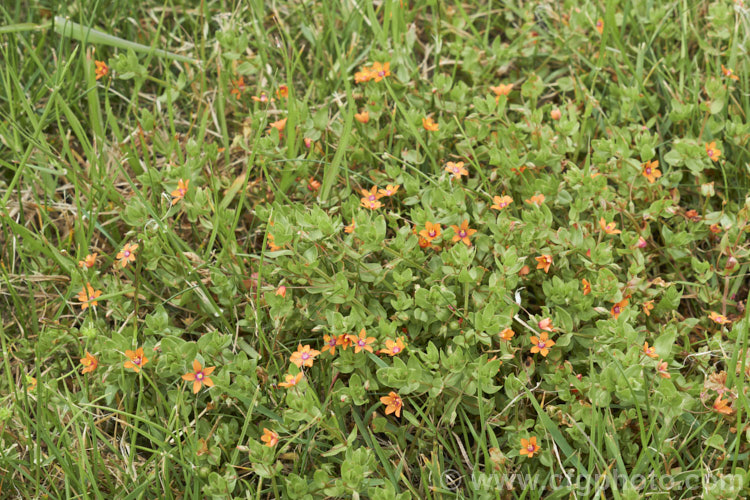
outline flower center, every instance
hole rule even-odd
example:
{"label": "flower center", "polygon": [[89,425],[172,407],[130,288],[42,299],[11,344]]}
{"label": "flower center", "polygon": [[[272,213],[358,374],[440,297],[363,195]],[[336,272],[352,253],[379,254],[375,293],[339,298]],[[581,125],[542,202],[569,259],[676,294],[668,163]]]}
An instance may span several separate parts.
{"label": "flower center", "polygon": [[125,250],[123,253],[124,257],[129,257],[131,253],[129,252],[131,251]]}
{"label": "flower center", "polygon": [[461,171],[459,169],[458,167],[453,167],[452,171],[457,174]]}
{"label": "flower center", "polygon": [[186,193],[186,190],[182,188],[178,189],[178,192],[181,197],[184,197]]}
{"label": "flower center", "polygon": [[310,356],[309,353],[305,352],[306,353],[302,353],[301,356],[302,359],[305,360],[309,359]]}
{"label": "flower center", "polygon": [[535,449],[534,445],[530,445],[527,447],[527,451],[531,453],[532,453],[536,450]]}
{"label": "flower center", "polygon": [[401,400],[398,398],[394,398],[392,403],[396,406],[400,406],[401,404]]}
{"label": "flower center", "polygon": [[358,342],[358,345],[361,347],[366,345],[366,341],[364,339],[360,339]]}
{"label": "flower center", "polygon": [[329,341],[328,345],[331,346],[335,346],[337,342],[338,341],[334,338],[333,338]]}
{"label": "flower center", "polygon": [[459,236],[462,238],[464,238],[466,235],[466,231],[462,230],[459,232]]}
{"label": "flower center", "polygon": [[399,353],[401,349],[400,347],[396,346],[394,346],[392,350],[393,353]]}
{"label": "flower center", "polygon": [[368,201],[375,201],[376,199],[375,195],[370,195],[368,199],[370,200]]}
{"label": "flower center", "polygon": [[92,295],[89,297],[89,301],[94,301],[96,298],[96,296]]}
{"label": "flower center", "polygon": [[383,77],[385,75],[385,71],[382,71],[382,70],[378,72],[378,76]]}
{"label": "flower center", "polygon": [[545,348],[546,344],[545,342],[541,341],[536,345],[541,349]]}
{"label": "flower center", "polygon": [[196,380],[200,381],[203,380],[204,376],[204,375],[202,371],[201,371],[195,374],[195,376]]}
{"label": "flower center", "polygon": [[645,171],[646,173],[647,174],[651,174],[651,168],[649,167],[648,168],[647,167]]}
{"label": "flower center", "polygon": [[136,365],[140,366],[142,362],[142,358],[141,357],[137,357],[133,359],[133,363]]}
{"label": "flower center", "polygon": [[433,229],[432,231],[428,231],[430,232],[428,233],[430,237],[435,237],[436,235],[436,233]]}
{"label": "flower center", "polygon": [[712,157],[713,155],[713,151],[714,150],[710,149],[707,151],[708,155],[708,156]]}
{"label": "flower center", "polygon": [[615,313],[615,314],[619,314],[620,312],[620,308],[619,306],[615,306],[613,309]]}

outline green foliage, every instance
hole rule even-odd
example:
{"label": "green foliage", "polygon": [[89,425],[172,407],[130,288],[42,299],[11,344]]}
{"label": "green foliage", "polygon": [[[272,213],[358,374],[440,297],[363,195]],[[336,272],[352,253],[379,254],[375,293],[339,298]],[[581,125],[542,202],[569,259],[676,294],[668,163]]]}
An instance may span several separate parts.
{"label": "green foliage", "polygon": [[0,339],[3,351],[0,391],[0,489],[18,497],[137,496],[152,498],[488,498],[596,495],[617,498],[692,496],[731,498],[748,496],[748,290],[750,211],[747,37],[748,9],[742,2],[665,3],[643,2],[406,2],[244,2],[228,13],[221,2],[205,1],[194,9],[122,0],[62,5],[51,22],[46,9],[0,9]]}

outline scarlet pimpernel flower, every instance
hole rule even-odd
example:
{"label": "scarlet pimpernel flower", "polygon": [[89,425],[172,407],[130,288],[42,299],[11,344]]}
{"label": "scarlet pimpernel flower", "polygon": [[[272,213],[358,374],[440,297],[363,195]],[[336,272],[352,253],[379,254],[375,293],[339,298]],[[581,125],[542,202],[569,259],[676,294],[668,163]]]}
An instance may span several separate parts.
{"label": "scarlet pimpernel flower", "polygon": [[193,371],[182,375],[182,379],[186,381],[193,381],[193,393],[198,393],[203,384],[207,387],[211,387],[215,384],[209,376],[215,369],[215,367],[207,367],[203,368],[201,364],[198,360],[194,360],[192,364]]}
{"label": "scarlet pimpernel flower", "polygon": [[172,206],[184,198],[188,190],[189,180],[179,179],[177,188],[170,193],[173,198],[172,203]]}
{"label": "scarlet pimpernel flower", "polygon": [[386,409],[385,411],[386,415],[393,413],[395,413],[396,417],[400,417],[401,410],[403,405],[403,403],[399,395],[395,392],[391,391],[388,396],[384,396],[380,398],[382,404],[386,405]]}
{"label": "scarlet pimpernel flower", "polygon": [[400,337],[394,341],[392,340],[386,340],[385,345],[386,347],[378,351],[378,352],[383,354],[387,354],[391,356],[395,356],[402,352],[406,345],[404,342],[403,337]]}
{"label": "scarlet pimpernel flower", "polygon": [[535,336],[531,336],[530,340],[532,344],[531,353],[539,353],[545,358],[549,352],[549,348],[555,345],[555,342],[549,338],[547,332],[542,332],[539,337]]}
{"label": "scarlet pimpernel flower", "polygon": [[143,348],[140,347],[135,350],[137,351],[127,350],[125,351],[125,355],[128,359],[123,366],[127,369],[131,369],[137,373],[140,371],[143,366],[148,362],[148,358],[145,357]]}
{"label": "scarlet pimpernel flower", "polygon": [[103,293],[99,290],[94,290],[90,283],[87,283],[83,290],[76,296],[81,304],[82,311],[90,307],[94,307],[98,305],[97,298]]}
{"label": "scarlet pimpernel flower", "polygon": [[455,244],[455,242],[462,241],[466,245],[470,247],[471,246],[470,237],[478,230],[468,228],[469,220],[464,220],[460,226],[450,225],[454,232],[454,235],[452,240]]}
{"label": "scarlet pimpernel flower", "polygon": [[314,358],[320,354],[320,351],[312,349],[310,345],[301,346],[303,345],[299,343],[297,351],[292,354],[289,360],[299,368],[303,366],[309,367],[313,367]]}
{"label": "scarlet pimpernel flower", "polygon": [[533,458],[534,454],[539,453],[540,447],[537,443],[537,439],[535,436],[528,439],[521,438],[521,448],[519,453],[522,455],[528,456],[528,458]]}
{"label": "scarlet pimpernel flower", "polygon": [[120,262],[121,267],[125,268],[129,263],[135,261],[135,252],[139,246],[138,244],[134,244],[126,243],[123,248],[116,256],[116,257]]}

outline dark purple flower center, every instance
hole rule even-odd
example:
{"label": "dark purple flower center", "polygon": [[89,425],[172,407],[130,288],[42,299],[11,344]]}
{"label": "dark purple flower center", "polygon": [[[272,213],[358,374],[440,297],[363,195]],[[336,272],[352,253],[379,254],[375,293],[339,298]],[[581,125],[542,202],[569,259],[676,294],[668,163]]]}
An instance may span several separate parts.
{"label": "dark purple flower center", "polygon": [[466,231],[462,230],[459,232],[459,236],[462,238],[464,238],[466,235]]}
{"label": "dark purple flower center", "polygon": [[541,341],[536,345],[541,349],[545,348],[546,344],[545,342]]}
{"label": "dark purple flower center", "polygon": [[126,250],[123,252],[123,256],[127,258],[128,257],[129,257],[131,253],[129,252],[131,251]]}
{"label": "dark purple flower center", "polygon": [[199,381],[203,380],[204,376],[204,373],[201,371],[200,371],[195,374],[195,379]]}
{"label": "dark purple flower center", "polygon": [[310,359],[308,358],[310,357],[309,353],[305,352],[301,354],[301,358],[304,360]]}
{"label": "dark purple flower center", "polygon": [[366,340],[362,339],[361,339],[358,341],[358,345],[361,347],[366,345]]}
{"label": "dark purple flower center", "polygon": [[392,350],[393,353],[399,353],[401,349],[399,348],[401,347],[395,346],[394,346]]}

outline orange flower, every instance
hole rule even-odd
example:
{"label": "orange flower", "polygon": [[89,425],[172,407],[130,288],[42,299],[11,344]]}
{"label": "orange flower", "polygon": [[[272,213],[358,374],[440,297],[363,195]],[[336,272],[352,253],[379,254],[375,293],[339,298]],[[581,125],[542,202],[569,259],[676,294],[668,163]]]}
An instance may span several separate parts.
{"label": "orange flower", "polygon": [[657,160],[645,162],[642,166],[643,168],[642,175],[651,183],[655,183],[657,178],[661,177],[661,173],[658,169],[659,161]]}
{"label": "orange flower", "polygon": [[286,286],[282,285],[278,287],[275,293],[275,295],[280,296],[283,298],[285,298],[287,292],[286,290]]}
{"label": "orange flower", "polygon": [[739,77],[735,74],[734,73],[732,69],[726,68],[722,63],[721,68],[722,74],[726,77],[727,77],[733,80],[739,80]]}
{"label": "orange flower", "polygon": [[385,348],[378,351],[380,353],[389,355],[394,356],[402,352],[406,345],[403,340],[403,337],[400,337],[395,340],[397,341],[390,340],[386,340],[385,344],[386,346]]}
{"label": "orange flower", "polygon": [[120,262],[121,267],[125,268],[129,262],[135,262],[135,252],[139,246],[138,244],[134,244],[126,243],[123,248],[116,256],[116,257]]}
{"label": "orange flower", "polygon": [[560,110],[558,108],[554,108],[556,109],[551,110],[550,115],[551,118],[556,121],[560,119],[562,115]]}
{"label": "orange flower", "polygon": [[353,334],[349,334],[348,336],[354,347],[356,353],[366,350],[373,353],[373,349],[370,344],[374,343],[377,339],[373,337],[367,337],[366,331],[363,327],[359,333],[359,337]]}
{"label": "orange flower", "polygon": [[274,237],[272,234],[268,233],[267,238],[267,244],[270,250],[272,251],[276,251],[281,250],[282,247],[275,245],[274,241]]}
{"label": "orange flower", "polygon": [[82,311],[90,307],[94,307],[98,305],[98,301],[96,299],[103,293],[99,290],[94,290],[90,283],[87,283],[83,290],[76,296],[81,304]]}
{"label": "orange flower", "polygon": [[423,249],[431,247],[431,246],[430,242],[421,236],[419,236],[418,239],[418,243],[421,249],[422,248]]}
{"label": "orange flower", "polygon": [[646,240],[641,236],[640,235],[638,241],[635,246],[638,248],[645,248],[648,244]]}
{"label": "orange flower", "polygon": [[143,366],[148,362],[148,358],[144,357],[144,352],[142,347],[140,347],[135,350],[137,351],[127,350],[125,352],[125,356],[129,358],[124,364],[124,368],[129,369],[133,369],[137,374]]}
{"label": "orange flower", "polygon": [[313,192],[317,192],[319,189],[321,185],[322,184],[313,177],[309,178],[307,187],[308,191]]}
{"label": "orange flower", "polygon": [[287,98],[289,93],[289,89],[287,85],[283,84],[281,85],[280,85],[276,92],[277,97],[282,98]]}
{"label": "orange flower", "polygon": [[341,347],[343,351],[344,350],[345,350],[352,345],[351,339],[349,338],[348,334],[340,334],[336,339],[336,345]]}
{"label": "orange flower", "polygon": [[35,390],[37,387],[37,379],[34,377],[27,375],[26,374],[27,384],[27,392],[31,392]]}
{"label": "orange flower", "polygon": [[604,23],[602,19],[601,18],[597,20],[595,26],[596,31],[601,35],[603,32],[604,27]]}
{"label": "orange flower", "polygon": [[369,122],[369,112],[367,111],[363,111],[354,115],[355,119],[359,122],[365,124]]}
{"label": "orange flower", "polygon": [[373,186],[370,190],[362,189],[361,192],[363,196],[361,199],[361,206],[368,208],[372,210],[382,207],[382,203],[378,201],[383,196],[378,193],[378,189],[377,186]]}
{"label": "orange flower", "polygon": [[510,328],[505,328],[500,334],[501,339],[506,341],[510,341],[515,334],[515,332]]}
{"label": "orange flower", "polygon": [[525,200],[526,203],[537,205],[537,206],[541,206],[545,200],[545,196],[542,194],[535,194],[529,199]]}
{"label": "orange flower", "polygon": [[350,225],[346,226],[345,225],[344,231],[349,234],[353,233],[356,227],[354,218],[352,218],[351,223]]}
{"label": "orange flower", "polygon": [[90,269],[91,268],[95,266],[98,253],[88,254],[84,259],[84,260],[78,262],[79,267],[83,269],[86,268]]}
{"label": "orange flower", "polygon": [[531,349],[531,353],[539,353],[545,358],[549,352],[549,348],[555,345],[554,341],[548,338],[548,332],[542,332],[539,337],[535,336],[531,336],[530,340],[533,345]]}
{"label": "orange flower", "polygon": [[284,118],[270,124],[269,133],[271,128],[272,129],[276,129],[279,133],[280,134],[282,133],[286,125],[287,121],[288,118]]}
{"label": "orange flower", "polygon": [[614,234],[620,234],[621,232],[622,231],[616,229],[616,223],[614,222],[606,223],[605,219],[604,218],[600,218],[599,223],[600,226],[604,232],[611,235]]}
{"label": "orange flower", "polygon": [[616,320],[622,312],[623,309],[628,305],[629,301],[627,298],[626,298],[621,301],[617,303],[615,303],[611,309],[611,313],[614,317]]}
{"label": "orange flower", "polygon": [[655,347],[651,346],[650,348],[648,342],[645,342],[643,348],[643,353],[647,356],[653,358],[657,358],[658,356],[655,351]]}
{"label": "orange flower", "polygon": [[709,230],[714,234],[717,234],[721,232],[721,228],[718,223],[716,223],[709,226]]}
{"label": "orange flower", "polygon": [[642,307],[643,307],[643,312],[648,316],[650,316],[650,311],[654,309],[654,301],[652,300],[644,303]]}
{"label": "orange flower", "polygon": [[95,371],[98,365],[98,360],[86,350],[85,357],[80,359],[80,364],[84,367],[81,372],[83,374],[89,373]]}
{"label": "orange flower", "polygon": [[713,409],[717,412],[726,415],[730,415],[735,412],[729,405],[728,407],[729,400],[723,400],[720,393],[715,400],[713,404]]}
{"label": "orange flower", "polygon": [[660,376],[664,378],[671,378],[671,374],[669,374],[668,369],[668,363],[665,361],[660,361],[657,367],[657,371]]}
{"label": "orange flower", "polygon": [[277,444],[279,440],[279,436],[277,433],[266,428],[263,428],[263,436],[261,436],[261,441],[265,442],[265,446],[273,447]]}
{"label": "orange flower", "polygon": [[590,294],[591,292],[591,285],[589,281],[584,278],[583,280],[582,278],[583,294],[584,296]]}
{"label": "orange flower", "polygon": [[388,396],[384,396],[380,398],[381,403],[387,406],[386,407],[385,414],[387,415],[393,413],[398,417],[400,417],[401,409],[403,404],[401,399],[396,392],[391,391]]}
{"label": "orange flower", "polygon": [[440,224],[434,224],[428,221],[425,224],[425,228],[418,233],[423,238],[429,243],[440,236],[441,232],[441,228]]}
{"label": "orange flower", "polygon": [[460,180],[462,175],[468,176],[468,170],[464,168],[464,162],[447,162],[444,170],[452,174],[452,177]]}
{"label": "orange flower", "polygon": [[425,130],[430,131],[438,131],[439,129],[439,124],[433,121],[434,120],[430,117],[426,117],[422,119],[422,123]]}
{"label": "orange flower", "polygon": [[490,90],[498,97],[502,95],[507,96],[509,95],[513,88],[514,84],[500,84],[497,86],[490,86]]}
{"label": "orange flower", "polygon": [[103,61],[95,60],[95,79],[98,80],[104,76],[108,75],[109,71],[108,65]]}
{"label": "orange flower", "polygon": [[722,325],[727,324],[732,322],[725,316],[712,311],[711,311],[709,315],[709,318],[714,321],[714,322]]}
{"label": "orange flower", "polygon": [[551,318],[545,318],[538,322],[538,329],[550,332],[554,331],[554,327],[553,327]]}
{"label": "orange flower", "polygon": [[367,82],[373,78],[374,76],[370,68],[363,67],[361,71],[355,73],[354,77],[357,84]]}
{"label": "orange flower", "polygon": [[305,137],[303,140],[305,147],[309,149],[311,148],[313,144],[313,140],[311,138]]}
{"label": "orange flower", "polygon": [[261,92],[260,96],[251,96],[251,99],[256,102],[264,103],[268,103],[270,101],[268,100],[273,101],[273,99],[269,99],[268,95],[264,92]]}
{"label": "orange flower", "polygon": [[309,367],[313,367],[314,358],[320,354],[320,351],[315,350],[311,348],[309,344],[304,346],[300,343],[296,352],[293,353],[289,360],[299,368],[303,366]]}
{"label": "orange flower", "polygon": [[494,196],[493,199],[494,204],[490,208],[498,210],[501,210],[505,208],[514,201],[510,196],[504,195],[506,196]]}
{"label": "orange flower", "polygon": [[186,381],[193,381],[193,393],[196,394],[200,391],[201,386],[212,387],[214,383],[209,376],[215,369],[215,367],[207,367],[203,368],[199,361],[195,359],[192,364],[193,371],[182,375],[182,379]]}
{"label": "orange flower", "polygon": [[393,195],[399,190],[400,186],[401,185],[394,185],[388,184],[385,189],[379,189],[379,194],[380,194],[384,197],[389,197]]}
{"label": "orange flower", "polygon": [[323,352],[329,351],[331,355],[335,355],[336,346],[338,345],[338,339],[334,336],[324,335],[324,346],[320,351]]}
{"label": "orange flower", "polygon": [[186,181],[182,179],[179,179],[177,189],[171,192],[171,196],[173,197],[172,204],[173,205],[184,198],[185,194],[186,195],[189,183],[189,180]]}
{"label": "orange flower", "polygon": [[521,445],[520,454],[529,456],[527,458],[533,458],[534,454],[538,453],[540,447],[537,443],[537,437],[532,437],[529,439],[521,439]]}
{"label": "orange flower", "polygon": [[285,381],[278,384],[280,386],[288,389],[289,388],[295,386],[300,382],[303,377],[303,373],[299,372],[296,376],[289,374],[285,374]]}
{"label": "orange flower", "polygon": [[552,256],[550,255],[544,254],[539,257],[535,257],[535,259],[538,263],[536,269],[543,269],[545,273],[548,273],[550,267],[553,262]]}
{"label": "orange flower", "polygon": [[244,77],[241,76],[239,79],[233,80],[231,81],[232,87],[230,94],[234,96],[239,99],[242,93],[246,90],[246,85],[244,81]]}
{"label": "orange flower", "polygon": [[511,170],[513,172],[517,175],[521,175],[526,169],[527,171],[527,166],[525,165],[523,165],[519,167],[512,167]]}
{"label": "orange flower", "polygon": [[371,78],[376,82],[380,82],[382,79],[387,77],[391,75],[390,69],[390,62],[385,62],[383,65],[379,62],[375,62],[370,69]]}
{"label": "orange flower", "polygon": [[717,161],[720,157],[722,152],[716,146],[715,141],[710,143],[706,143],[705,146],[706,152],[709,158],[713,161]]}
{"label": "orange flower", "polygon": [[451,225],[451,227],[455,233],[452,240],[454,243],[460,241],[470,247],[471,243],[469,239],[477,230],[468,228],[468,220],[464,220],[461,224],[460,227],[455,225]]}

